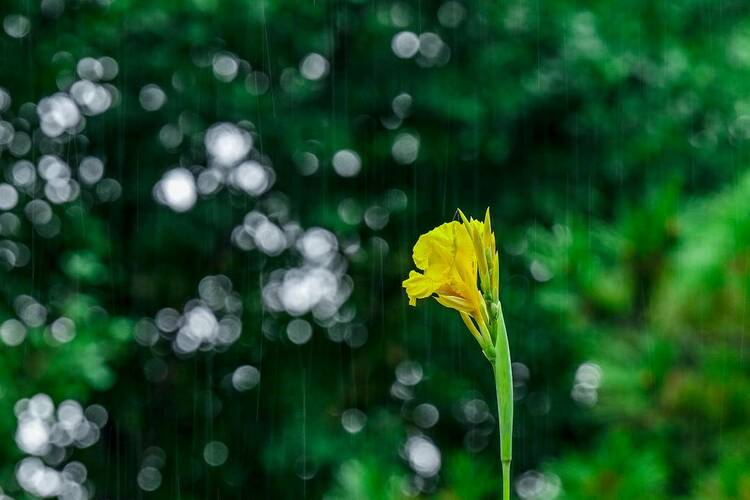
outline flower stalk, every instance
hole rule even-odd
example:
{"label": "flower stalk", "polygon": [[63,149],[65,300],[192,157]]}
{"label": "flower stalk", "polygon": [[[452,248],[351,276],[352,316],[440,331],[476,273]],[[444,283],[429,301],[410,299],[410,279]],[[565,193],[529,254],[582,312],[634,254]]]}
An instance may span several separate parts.
{"label": "flower stalk", "polygon": [[512,457],[513,391],[511,364],[508,338],[499,295],[499,257],[491,224],[488,208],[484,220],[469,219],[459,210],[461,222],[455,221],[444,224],[421,236],[413,250],[413,262],[422,272],[412,271],[403,283],[411,305],[415,306],[418,299],[435,298],[441,305],[458,311],[468,330],[477,341],[493,369],[498,403],[498,419],[500,438],[500,454],[503,479],[503,500],[510,500],[510,470]]}
{"label": "flower stalk", "polygon": [[512,457],[513,405],[513,388],[510,352],[506,329],[500,304],[498,301],[498,314],[495,320],[496,336],[494,370],[498,407],[498,421],[500,437],[500,450],[503,478],[503,500],[510,500],[510,469]]}

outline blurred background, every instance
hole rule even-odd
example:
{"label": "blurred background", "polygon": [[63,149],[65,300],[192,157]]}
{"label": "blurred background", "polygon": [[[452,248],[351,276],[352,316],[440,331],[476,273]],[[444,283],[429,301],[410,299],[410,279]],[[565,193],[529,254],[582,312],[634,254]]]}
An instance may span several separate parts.
{"label": "blurred background", "polygon": [[320,498],[331,499],[495,499],[501,485],[492,370],[457,315],[430,301],[411,309],[401,288],[418,235],[454,217],[457,206],[477,217],[490,207],[500,247],[502,299],[510,336],[515,388],[514,493],[520,499],[750,498],[750,339],[745,340],[750,307],[750,6],[735,0],[650,1],[506,0],[495,2],[452,0],[3,0],[0,15],[0,498],[119,499]]}

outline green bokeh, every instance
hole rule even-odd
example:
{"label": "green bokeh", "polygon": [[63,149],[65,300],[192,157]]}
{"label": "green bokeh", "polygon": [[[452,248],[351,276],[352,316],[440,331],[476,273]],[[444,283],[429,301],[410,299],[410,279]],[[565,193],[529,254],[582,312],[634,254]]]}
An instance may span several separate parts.
{"label": "green bokeh", "polygon": [[[1,182],[13,182],[13,165],[54,153],[74,168],[85,156],[98,156],[122,193],[84,185],[75,201],[53,205],[53,227],[33,225],[23,207],[34,198],[46,198],[42,188],[22,193],[13,220],[0,216],[0,251],[11,243],[27,249],[28,263],[0,266],[0,324],[18,316],[18,296],[33,297],[49,311],[44,324],[29,328],[19,346],[0,344],[0,487],[13,498],[27,498],[13,477],[23,455],[15,441],[17,401],[39,394],[105,406],[110,417],[97,444],[66,457],[84,463],[97,498],[205,499],[210,498],[497,498],[500,482],[493,380],[480,350],[455,314],[431,302],[411,309],[399,285],[411,267],[411,248],[419,235],[454,216],[457,207],[478,217],[490,206],[500,249],[502,299],[516,370],[515,492],[522,498],[750,498],[750,340],[745,340],[750,304],[750,8],[740,1],[546,1],[454,2],[246,0],[4,0],[0,5],[0,85],[13,99],[0,118],[32,139],[26,153],[0,144]],[[323,227],[337,235],[354,288],[340,322],[367,336],[362,346],[332,341],[336,329],[305,314],[313,329],[312,339],[300,347],[285,332],[291,316],[265,308],[261,291],[276,270],[300,264],[295,248],[274,256],[232,245],[232,231],[252,209],[305,228]],[[169,169],[182,166],[197,174],[207,163],[203,133],[217,122],[235,123],[251,132],[255,149],[276,173],[273,189],[258,197],[223,188],[181,214],[155,201],[154,186]],[[242,334],[230,347],[177,356],[166,333],[153,346],[136,341],[137,324],[167,306],[181,311],[208,275],[226,275],[242,302]],[[61,142],[42,136],[34,104],[76,82],[77,61],[106,56],[118,62],[113,106]],[[409,464],[407,442],[425,438],[440,450],[439,474],[421,478]],[[416,57],[398,58],[391,47],[396,33],[437,34],[444,45],[430,57],[428,35]],[[357,151],[363,169],[352,179],[336,175],[331,158],[341,148]],[[236,391],[230,377],[241,364],[259,368],[262,382],[250,391]],[[160,458],[161,485],[150,493],[139,487],[138,474],[156,453]],[[305,79],[299,65],[312,52],[328,60],[328,73],[319,80]],[[221,82],[211,62],[224,52],[239,61],[237,77]],[[152,112],[140,105],[140,92],[150,83],[166,92],[165,104]],[[213,440],[228,446],[226,463],[210,467],[203,450]],[[61,343],[50,324],[62,315],[75,322],[75,338]],[[342,426],[342,414],[353,407],[367,415],[362,429],[352,434]],[[392,149],[404,138],[419,146],[413,163]],[[398,368],[422,371],[415,386],[397,384]],[[320,165],[312,175],[302,175],[302,153],[315,154]],[[426,427],[418,409],[428,403],[438,410],[438,422]],[[265,74],[271,86],[260,94],[252,88]],[[166,145],[162,134],[172,131],[181,139]],[[410,95],[410,106],[393,102],[401,93]]]}

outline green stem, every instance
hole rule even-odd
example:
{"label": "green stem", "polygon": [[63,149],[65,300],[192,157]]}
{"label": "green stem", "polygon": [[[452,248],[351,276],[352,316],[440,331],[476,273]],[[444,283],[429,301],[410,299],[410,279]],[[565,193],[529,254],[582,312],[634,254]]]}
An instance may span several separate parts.
{"label": "green stem", "polygon": [[513,402],[513,391],[511,361],[508,339],[501,306],[498,301],[498,313],[495,326],[496,339],[494,369],[498,406],[498,420],[500,436],[500,449],[503,477],[503,500],[510,500],[510,468],[512,457]]}
{"label": "green stem", "polygon": [[510,500],[510,473],[511,461],[503,462],[502,461],[503,479],[503,500]]}

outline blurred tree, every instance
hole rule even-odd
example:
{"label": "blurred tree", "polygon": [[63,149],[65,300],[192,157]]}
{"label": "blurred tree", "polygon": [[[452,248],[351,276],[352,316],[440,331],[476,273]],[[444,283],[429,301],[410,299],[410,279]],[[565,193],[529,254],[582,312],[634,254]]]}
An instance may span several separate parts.
{"label": "blurred tree", "polygon": [[0,485],[8,495],[114,498],[494,498],[499,478],[492,383],[476,349],[455,318],[435,308],[409,309],[400,287],[416,236],[453,214],[457,205],[478,216],[490,205],[502,246],[502,291],[516,365],[515,492],[524,499],[665,497],[750,498],[746,423],[750,405],[744,340],[748,292],[750,98],[750,18],[747,4],[737,1],[647,2],[512,1],[476,5],[455,0],[411,2],[248,0],[5,0],[0,7],[0,274]]}

